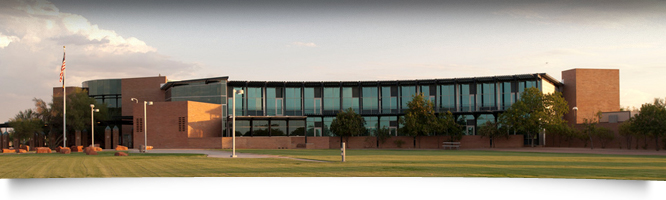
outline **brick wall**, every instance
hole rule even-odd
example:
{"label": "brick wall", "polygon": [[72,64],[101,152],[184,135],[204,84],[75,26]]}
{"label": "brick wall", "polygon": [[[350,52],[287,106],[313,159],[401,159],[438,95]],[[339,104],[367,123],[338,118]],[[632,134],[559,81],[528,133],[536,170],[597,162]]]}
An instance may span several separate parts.
{"label": "brick wall", "polygon": [[[578,110],[574,113],[572,110],[569,114],[565,115],[565,119],[570,122],[583,123],[584,118],[592,119],[598,111],[609,112],[619,111],[620,107],[619,86],[620,88],[619,77],[619,69],[572,69],[562,72],[562,78],[564,83],[563,92],[565,99],[569,103],[570,109],[577,106]],[[574,116],[577,118],[574,121]]]}
{"label": "brick wall", "polygon": [[[154,105],[146,107],[147,111],[148,146],[152,146],[157,149],[160,148],[185,148],[189,147],[187,139],[188,139],[186,131],[178,131],[178,116],[187,116],[188,101],[180,101],[178,102],[155,102]],[[134,110],[134,128],[135,132],[133,138],[134,148],[139,148],[139,145],[144,145],[144,132],[139,130],[143,128],[137,128],[137,119],[143,120],[143,102],[141,102],[141,106],[136,106]]]}
{"label": "brick wall", "polygon": [[221,149],[222,147],[222,138],[220,137],[209,137],[207,138],[188,138],[187,141],[187,145],[189,145],[185,148],[205,149]]}
{"label": "brick wall", "polygon": [[[188,137],[193,138],[221,137],[221,105],[217,104],[205,103],[198,102],[188,101],[187,121]],[[183,116],[177,116],[180,117],[185,117]]]}

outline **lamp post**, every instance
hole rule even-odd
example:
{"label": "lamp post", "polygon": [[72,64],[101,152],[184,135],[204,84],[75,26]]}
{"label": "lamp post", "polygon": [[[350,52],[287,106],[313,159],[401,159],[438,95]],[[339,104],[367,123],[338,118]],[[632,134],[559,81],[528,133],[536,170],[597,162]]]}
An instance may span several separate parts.
{"label": "lamp post", "polygon": [[147,111],[146,109],[147,105],[153,105],[153,102],[151,101],[144,101],[144,135],[144,150],[143,148],[144,154],[147,150]]}
{"label": "lamp post", "polygon": [[574,112],[574,123],[575,121],[574,125],[577,124],[577,112],[578,108],[577,107],[573,107],[572,109]]}
{"label": "lamp post", "polygon": [[233,158],[237,157],[235,153],[235,130],[236,124],[235,126],[236,108],[235,110],[236,105],[235,102],[236,94],[241,94],[241,96],[244,92],[243,90],[239,90],[233,89],[233,93],[232,104],[233,108],[232,109],[232,153],[231,157]]}
{"label": "lamp post", "polygon": [[95,148],[94,143],[94,112],[99,112],[99,109],[94,109],[95,105],[94,104],[90,104],[91,112],[91,132],[92,138],[91,142],[92,140],[91,146],[93,149]]}

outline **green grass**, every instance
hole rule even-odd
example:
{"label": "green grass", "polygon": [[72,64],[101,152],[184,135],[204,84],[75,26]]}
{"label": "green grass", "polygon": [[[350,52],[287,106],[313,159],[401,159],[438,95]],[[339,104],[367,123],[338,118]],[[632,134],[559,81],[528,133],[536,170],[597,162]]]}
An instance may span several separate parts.
{"label": "green grass", "polygon": [[327,162],[313,162],[301,160],[278,158],[240,158],[236,159],[222,158],[208,158],[203,155],[191,154],[132,154],[126,157],[115,157],[112,152],[101,152],[96,156],[88,156],[82,153],[62,154],[9,154],[0,156],[0,178],[27,178],[108,177],[167,177],[270,176],[288,177],[311,176],[339,177],[343,176],[366,177],[386,176],[439,177],[516,177],[563,178],[620,179],[655,180],[666,180],[666,156],[645,156],[545,153],[478,151],[406,150],[347,150],[347,162],[340,163],[340,150],[291,150],[236,150],[243,153],[270,154],[296,158],[323,161]]}

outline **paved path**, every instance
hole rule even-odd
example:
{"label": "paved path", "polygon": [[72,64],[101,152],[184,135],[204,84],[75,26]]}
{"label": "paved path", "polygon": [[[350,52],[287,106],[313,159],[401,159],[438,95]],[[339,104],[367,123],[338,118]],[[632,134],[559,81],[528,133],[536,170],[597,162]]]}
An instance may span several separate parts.
{"label": "paved path", "polygon": [[[222,158],[230,158],[232,153],[228,151],[215,150],[195,149],[154,149],[152,150],[148,150],[147,153],[180,153],[201,154],[205,154],[209,157]],[[246,153],[240,153],[236,152],[237,158],[278,158],[281,156],[271,155],[254,154]],[[129,152],[132,153],[139,153],[139,150],[135,149],[130,149]]]}
{"label": "paved path", "polygon": [[666,150],[657,151],[653,149],[649,149],[645,150],[641,149],[638,150],[634,149],[629,150],[625,149],[605,149],[597,148],[593,149],[587,148],[575,148],[553,147],[524,147],[522,148],[501,148],[479,149],[473,149],[476,150],[481,150],[502,151],[525,152],[535,152],[558,153],[578,153],[601,154],[624,155],[653,155],[666,156]]}

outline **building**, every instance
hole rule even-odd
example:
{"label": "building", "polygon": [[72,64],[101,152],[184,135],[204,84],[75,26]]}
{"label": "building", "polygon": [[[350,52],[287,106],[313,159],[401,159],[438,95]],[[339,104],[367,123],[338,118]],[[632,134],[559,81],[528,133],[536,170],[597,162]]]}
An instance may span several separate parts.
{"label": "building", "polygon": [[[349,146],[381,146],[371,139],[378,127],[388,127],[395,140],[401,139],[399,119],[414,94],[421,93],[434,104],[436,112],[440,113],[449,111],[466,121],[465,139],[469,147],[483,147],[489,139],[476,136],[476,129],[487,121],[491,121],[520,98],[520,93],[532,86],[546,93],[561,91],[572,108],[578,106],[577,116],[567,115],[566,120],[579,122],[597,111],[610,112],[619,111],[619,70],[595,69],[573,69],[562,72],[563,82],[559,81],[544,73],[481,77],[419,80],[373,81],[302,82],[240,81],[222,77],[177,81],[172,81],[163,76],[151,77],[95,80],[85,81],[82,88],[87,89],[89,96],[108,105],[114,116],[112,120],[101,123],[99,130],[109,127],[120,127],[120,136],[113,136],[114,143],[136,148],[144,142],[144,101],[152,101],[153,105],[146,106],[146,119],[148,145],[158,148],[228,148],[230,144],[232,108],[236,110],[237,148],[338,148],[340,140],[328,128],[338,111],[351,107],[366,119],[368,132],[365,137],[353,137],[352,141],[361,140]],[[525,144],[522,135],[513,135],[507,142],[506,147],[517,147]],[[419,141],[432,149],[440,147],[442,138],[432,138]],[[245,94],[236,94],[236,105],[232,104],[233,89],[243,90]],[[537,142],[541,145],[546,144],[547,137],[541,133]],[[404,137],[408,144],[412,141],[412,137]],[[58,89],[54,87],[54,97]],[[393,143],[387,147],[397,147]]]}

